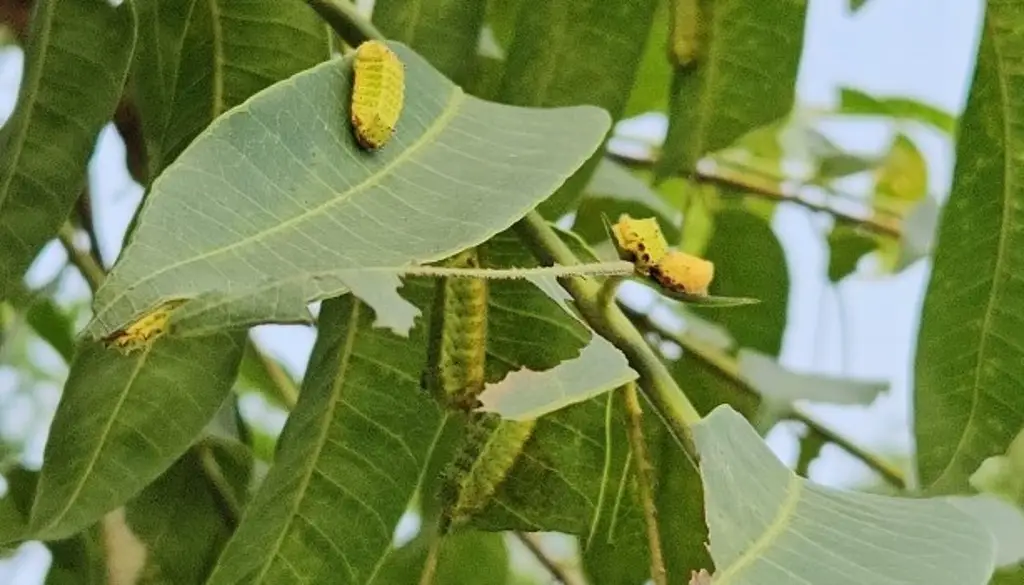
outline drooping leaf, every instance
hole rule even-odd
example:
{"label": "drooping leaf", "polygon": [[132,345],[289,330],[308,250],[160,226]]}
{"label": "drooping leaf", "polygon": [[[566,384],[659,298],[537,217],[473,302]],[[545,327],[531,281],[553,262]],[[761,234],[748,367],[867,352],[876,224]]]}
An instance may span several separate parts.
{"label": "drooping leaf", "polygon": [[473,56],[476,52],[488,4],[487,0],[415,0],[411,2],[404,0],[381,0],[373,4],[373,22],[388,39],[404,43],[414,49],[442,73],[457,84],[464,85],[475,63]]}
{"label": "drooping leaf", "polygon": [[957,121],[955,116],[932,105],[912,99],[900,97],[876,97],[855,89],[845,87],[840,89],[840,101],[839,112],[843,114],[854,115],[887,116],[912,120],[928,124],[951,135],[955,133]]}
{"label": "drooping leaf", "polygon": [[1020,2],[990,4],[987,9],[975,74],[960,133],[952,191],[942,215],[931,276],[923,306],[916,354],[914,404],[918,475],[923,486],[935,493],[951,493],[966,490],[968,478],[986,458],[1004,452],[1024,424],[1024,393],[1020,392],[1019,381],[1024,378],[1024,331],[1019,322],[1024,294],[1024,228],[1024,190],[1017,179],[1022,152],[1014,110],[1024,97],[1024,87],[1011,72],[1017,59],[1024,58],[1024,49],[1016,40],[1016,32],[1024,23]]}
{"label": "drooping leaf", "polygon": [[182,0],[169,3],[161,0],[136,0],[139,8],[140,41],[133,68],[134,96],[144,131],[151,179],[161,172],[215,118],[266,87],[329,58],[327,27],[302,0],[278,0],[274,2],[206,2],[199,0]]}
{"label": "drooping leaf", "polygon": [[[643,44],[635,41],[646,36],[654,16],[657,0],[636,0],[628,2],[608,2],[601,0],[550,0],[542,3],[524,2],[518,12],[514,33],[507,51],[504,72],[498,96],[499,101],[513,105],[545,107],[589,104],[604,108],[615,121],[622,116],[644,49]],[[554,219],[573,208],[602,156],[596,153],[563,187],[540,206],[539,211],[546,217]]]}
{"label": "drooping leaf", "polygon": [[505,230],[549,194],[597,147],[608,126],[608,115],[593,107],[546,110],[511,108],[468,97],[411,50],[396,42],[392,46],[406,65],[406,107],[396,135],[380,152],[368,153],[358,148],[348,121],[350,59],[331,60],[272,87],[218,119],[155,182],[139,219],[138,229],[95,298],[96,317],[86,331],[93,336],[107,336],[159,302],[175,298],[192,299],[178,312],[204,315],[205,326],[309,321],[306,303],[352,290],[373,307],[381,324],[403,333],[411,327],[417,311],[398,295],[399,278],[393,274],[357,274],[344,270],[376,266],[399,266],[438,260]]}
{"label": "drooping leaf", "polygon": [[700,51],[695,67],[677,70],[673,81],[668,134],[656,170],[656,177],[659,181],[681,172],[690,173],[702,156],[726,147],[752,129],[775,121],[789,112],[794,100],[796,76],[802,50],[806,3],[801,0],[750,3],[741,0],[700,1],[701,20],[705,23],[707,47]]}
{"label": "drooping leaf", "polygon": [[[324,303],[319,318],[318,336],[298,404],[290,416],[278,444],[275,461],[208,581],[210,585],[242,583],[251,584],[299,581],[343,583],[364,583],[370,580],[389,551],[395,525],[418,488],[445,421],[436,403],[419,386],[420,375],[426,356],[425,327],[416,327],[407,340],[373,327],[368,309],[350,294]],[[424,305],[430,290],[429,283],[411,281],[405,286]]]}
{"label": "drooping leaf", "polygon": [[244,504],[252,468],[252,456],[243,445],[223,439],[206,438],[192,448],[162,475],[128,503],[125,511],[127,525],[146,548],[145,563],[137,585],[203,583],[237,522],[232,507]]}
{"label": "drooping leaf", "polygon": [[158,339],[151,348],[126,357],[99,344],[85,343],[79,348],[51,428],[31,516],[31,533],[34,539],[52,540],[64,538],[91,524],[135,495],[176,461],[216,413],[232,386],[243,347],[228,333],[189,340]]}
{"label": "drooping leaf", "polygon": [[77,199],[84,184],[86,169],[98,133],[111,116],[122,92],[136,38],[136,16],[134,3],[129,0],[117,6],[93,0],[40,0],[36,5],[31,22],[24,75],[14,113],[0,131],[0,300],[15,290],[25,271],[47,241],[54,237]]}
{"label": "drooping leaf", "polygon": [[982,525],[950,503],[939,499],[911,499],[842,491],[813,484],[787,470],[740,414],[722,405],[694,427],[694,439],[700,456],[710,538],[709,549],[716,566],[714,585],[789,585],[795,582],[858,585],[866,583],[906,583],[938,585],[985,585],[994,570],[995,539]]}

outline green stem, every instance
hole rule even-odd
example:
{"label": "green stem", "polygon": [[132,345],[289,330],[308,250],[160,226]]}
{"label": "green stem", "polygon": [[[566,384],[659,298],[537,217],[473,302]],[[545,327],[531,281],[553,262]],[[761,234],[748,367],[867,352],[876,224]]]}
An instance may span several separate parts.
{"label": "green stem", "polygon": [[217,461],[212,448],[208,443],[204,442],[198,446],[198,455],[207,480],[216,493],[221,503],[224,519],[232,528],[236,527],[241,516],[241,507],[228,480],[225,476],[221,467]]}
{"label": "green stem", "polygon": [[[601,285],[592,279],[580,277],[567,277],[559,280],[573,298],[582,315],[594,330],[624,352],[631,366],[640,374],[640,384],[646,398],[666,424],[675,438],[689,454],[695,454],[689,428],[702,418],[679,387],[663,362],[654,352],[638,330],[615,304],[603,305]],[[546,221],[534,210],[515,225],[520,237],[541,262],[568,265],[578,264],[579,260]]]}
{"label": "green stem", "polygon": [[277,361],[263,351],[251,337],[247,341],[251,346],[252,351],[259,361],[268,377],[272,382],[278,398],[288,411],[293,410],[298,400],[299,391],[293,380],[284,370]]}
{"label": "green stem", "polygon": [[94,257],[88,253],[81,251],[74,243],[75,228],[69,222],[65,222],[59,231],[58,236],[61,243],[67,252],[69,262],[78,268],[94,294],[105,278],[105,271],[96,261]]}
{"label": "green stem", "polygon": [[383,34],[367,19],[358,12],[353,4],[345,0],[306,0],[307,4],[317,12],[322,19],[330,25],[342,40],[352,47],[356,47],[368,40],[386,40]]}
{"label": "green stem", "polygon": [[572,581],[562,567],[548,555],[538,543],[528,534],[521,531],[515,531],[514,534],[517,538],[549,573],[556,582],[565,585],[571,585]]}

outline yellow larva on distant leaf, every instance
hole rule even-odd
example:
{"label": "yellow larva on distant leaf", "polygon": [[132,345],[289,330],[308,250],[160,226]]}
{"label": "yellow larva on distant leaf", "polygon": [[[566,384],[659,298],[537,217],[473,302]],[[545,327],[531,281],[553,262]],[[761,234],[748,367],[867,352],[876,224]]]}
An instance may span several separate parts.
{"label": "yellow larva on distant leaf", "polygon": [[404,66],[398,57],[384,42],[371,40],[363,43],[356,50],[354,61],[354,77],[351,104],[351,120],[357,140],[362,147],[369,149],[377,149],[384,145],[390,138],[396,127],[404,103]]}
{"label": "yellow larva on distant leaf", "polygon": [[180,300],[166,302],[144,315],[128,326],[112,334],[104,339],[107,345],[115,348],[126,354],[149,345],[157,338],[166,333],[169,320],[173,310],[184,302]]}
{"label": "yellow larva on distant leaf", "polygon": [[660,285],[671,291],[696,296],[707,296],[709,286],[714,278],[714,264],[707,260],[678,251],[670,251],[651,269],[650,274]]}

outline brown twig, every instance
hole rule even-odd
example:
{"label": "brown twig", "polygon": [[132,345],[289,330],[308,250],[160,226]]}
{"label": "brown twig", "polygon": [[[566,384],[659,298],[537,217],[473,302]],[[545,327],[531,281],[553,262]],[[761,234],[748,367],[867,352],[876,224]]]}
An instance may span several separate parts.
{"label": "brown twig", "polygon": [[563,568],[555,561],[548,556],[548,555],[530,535],[520,531],[514,531],[515,535],[538,561],[551,575],[557,582],[566,585],[575,585]]}
{"label": "brown twig", "polygon": [[649,551],[651,578],[655,585],[667,585],[668,581],[661,542],[657,508],[654,501],[653,468],[648,455],[642,428],[642,412],[635,383],[631,382],[624,385],[624,390],[627,419],[627,432],[636,465],[638,490],[644,513]]}

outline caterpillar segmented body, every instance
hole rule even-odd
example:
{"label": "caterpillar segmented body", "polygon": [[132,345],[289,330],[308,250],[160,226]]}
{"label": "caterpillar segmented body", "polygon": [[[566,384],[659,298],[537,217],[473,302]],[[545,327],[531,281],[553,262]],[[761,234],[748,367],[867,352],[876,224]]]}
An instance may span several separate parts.
{"label": "caterpillar segmented body", "polygon": [[356,139],[362,147],[372,150],[382,147],[391,137],[396,128],[404,103],[404,66],[396,54],[384,42],[373,40],[362,43],[356,50],[353,65],[354,75],[351,102],[351,119]]}
{"label": "caterpillar segmented body", "polygon": [[638,274],[645,276],[668,252],[669,246],[655,218],[635,219],[624,213],[611,228],[615,246],[621,259],[634,263]]}
{"label": "caterpillar segmented body", "polygon": [[660,285],[671,291],[696,296],[707,296],[708,288],[714,277],[714,264],[707,260],[679,251],[670,251],[651,269],[650,274]]}

